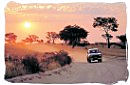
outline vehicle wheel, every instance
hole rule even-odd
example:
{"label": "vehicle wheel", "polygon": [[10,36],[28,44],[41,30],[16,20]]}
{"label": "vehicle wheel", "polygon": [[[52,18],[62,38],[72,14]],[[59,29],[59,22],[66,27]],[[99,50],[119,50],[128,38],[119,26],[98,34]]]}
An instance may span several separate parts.
{"label": "vehicle wheel", "polygon": [[102,62],[102,59],[99,59],[98,62]]}
{"label": "vehicle wheel", "polygon": [[91,63],[91,59],[88,58],[87,60],[90,64]]}

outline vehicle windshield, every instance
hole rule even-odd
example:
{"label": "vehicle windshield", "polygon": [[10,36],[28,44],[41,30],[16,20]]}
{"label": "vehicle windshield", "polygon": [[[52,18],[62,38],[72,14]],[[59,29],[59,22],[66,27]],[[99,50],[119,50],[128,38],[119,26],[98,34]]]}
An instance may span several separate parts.
{"label": "vehicle windshield", "polygon": [[99,50],[90,50],[89,53],[99,53]]}

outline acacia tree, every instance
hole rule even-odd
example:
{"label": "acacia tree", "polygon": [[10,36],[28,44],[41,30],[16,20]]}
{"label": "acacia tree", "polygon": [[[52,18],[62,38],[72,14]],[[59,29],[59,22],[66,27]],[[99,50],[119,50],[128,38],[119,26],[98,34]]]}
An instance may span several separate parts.
{"label": "acacia tree", "polygon": [[72,49],[73,48],[79,43],[81,39],[85,39],[87,37],[88,33],[85,29],[84,31],[84,28],[81,28],[81,27],[77,25],[72,25],[74,26],[71,25],[67,25],[69,26],[64,27],[64,29],[60,31],[59,36],[60,34],[60,39],[65,41],[65,42],[69,41],[69,43],[67,44],[72,45]]}
{"label": "acacia tree", "polygon": [[6,34],[5,35],[5,41],[9,43],[15,43],[17,38],[17,37],[18,36],[13,33],[8,33]]}
{"label": "acacia tree", "polygon": [[119,24],[117,24],[117,19],[114,17],[98,17],[94,18],[94,20],[93,27],[96,28],[97,27],[103,29],[103,30],[105,33],[103,36],[102,34],[103,38],[104,36],[107,41],[108,48],[110,48],[110,39],[112,38],[112,34],[111,36],[110,31],[114,32],[119,31],[117,29]]}
{"label": "acacia tree", "polygon": [[29,35],[28,39],[29,38],[32,39],[33,42],[37,42],[37,41],[39,37],[36,35]]}
{"label": "acacia tree", "polygon": [[107,41],[108,36],[110,41],[113,37],[111,34],[102,34],[102,36],[106,41],[107,43]]}
{"label": "acacia tree", "polygon": [[54,44],[56,39],[60,38],[59,37],[59,33],[58,35],[56,32],[47,32],[47,37],[46,35],[47,41],[48,43],[52,42]]}
{"label": "acacia tree", "polygon": [[36,35],[29,35],[28,37],[23,40],[22,41],[26,43],[30,43],[37,42],[39,37]]}

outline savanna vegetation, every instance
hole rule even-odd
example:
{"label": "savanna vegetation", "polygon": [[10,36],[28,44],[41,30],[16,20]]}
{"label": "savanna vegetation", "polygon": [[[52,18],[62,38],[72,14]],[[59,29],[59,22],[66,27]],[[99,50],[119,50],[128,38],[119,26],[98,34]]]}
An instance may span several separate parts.
{"label": "savanna vegetation", "polygon": [[6,79],[22,75],[36,73],[40,72],[44,72],[48,70],[56,69],[56,68],[64,66],[70,64],[72,61],[71,57],[70,57],[66,51],[62,50],[58,52],[46,52],[42,54],[44,55],[40,56],[40,60],[39,58],[38,60],[39,56],[35,55],[26,55],[21,57],[17,56],[18,57],[14,56],[6,55],[5,58],[6,70],[5,79]]}
{"label": "savanna vegetation", "polygon": [[96,17],[98,18],[94,18],[93,28],[94,26],[94,28],[99,27],[97,28],[104,29],[102,30],[106,33],[101,35],[103,36],[102,37],[106,39],[107,45],[109,49],[110,47],[110,39],[114,37],[110,34],[110,31],[115,32],[119,30],[117,30],[119,23],[118,25],[117,21],[115,17]]}
{"label": "savanna vegetation", "polygon": [[[84,28],[81,27],[77,25],[69,25],[64,27],[59,33],[53,32],[48,32],[46,33],[46,37],[47,41],[46,42],[42,39],[38,39],[40,38],[36,35],[27,35],[29,36],[22,40],[21,39],[22,47],[23,47],[29,44],[36,43],[40,44],[39,46],[46,43],[50,45],[52,44],[56,44],[55,42],[58,38],[59,40],[66,42],[61,44],[63,45],[72,46],[73,49],[76,49],[73,47],[82,47],[86,48],[82,51],[85,51],[86,53],[86,49],[88,46],[92,47],[95,45],[99,45],[99,44],[104,47],[106,46],[109,48],[113,45],[115,45],[121,47],[122,49],[126,48],[126,42],[127,44],[126,35],[122,35],[116,36],[120,41],[120,43],[111,43],[110,41],[114,36],[113,37],[110,33],[110,31],[115,32],[117,31],[118,26],[116,18],[112,17],[95,17],[94,20],[93,27],[96,28],[101,28],[106,33],[101,36],[106,39],[107,44],[105,43],[97,43],[93,44],[89,43],[90,42],[86,40],[90,33]],[[40,52],[40,56],[36,54],[34,50],[40,47],[34,47],[34,49],[26,53],[26,51],[22,50],[16,51],[17,52],[16,55],[14,51],[14,54],[13,55],[11,54],[7,51],[5,51],[5,56],[6,72],[5,77],[6,79],[22,75],[35,73],[42,72],[46,72],[44,71],[55,69],[66,65],[71,64],[72,60],[73,60],[72,58],[67,51],[62,50],[63,48],[61,47],[59,51],[55,50],[50,52],[47,50],[46,51],[46,47],[43,49],[41,50],[45,50],[44,52]],[[6,44],[9,44],[13,46],[13,45],[18,44],[16,41],[18,37],[18,36],[13,33],[7,33],[6,35],[5,33],[5,38]],[[12,51],[15,48],[11,48]],[[69,48],[67,47],[66,47],[67,49]],[[22,55],[25,54],[27,55]],[[82,39],[82,43],[81,41]],[[19,46],[18,48],[20,48]],[[8,49],[7,47],[6,49]]]}

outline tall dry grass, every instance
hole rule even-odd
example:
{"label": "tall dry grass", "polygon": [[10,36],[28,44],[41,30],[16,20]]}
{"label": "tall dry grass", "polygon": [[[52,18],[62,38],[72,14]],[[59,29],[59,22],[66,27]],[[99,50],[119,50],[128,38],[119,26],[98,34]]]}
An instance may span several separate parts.
{"label": "tall dry grass", "polygon": [[68,57],[68,53],[64,51],[60,51],[58,52],[49,52],[43,53],[43,57],[42,55],[40,62],[38,59],[38,56],[34,55],[36,56],[32,55],[27,55],[22,58],[18,59],[17,59],[13,56],[12,56],[7,57],[6,55],[6,61],[5,65],[6,63],[6,68],[5,79],[6,79],[22,75],[31,74],[40,72],[44,72],[50,70],[52,70],[58,68],[62,66],[64,66],[71,63],[72,61],[70,57],[69,55]]}

